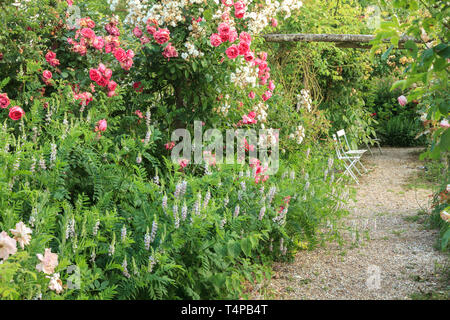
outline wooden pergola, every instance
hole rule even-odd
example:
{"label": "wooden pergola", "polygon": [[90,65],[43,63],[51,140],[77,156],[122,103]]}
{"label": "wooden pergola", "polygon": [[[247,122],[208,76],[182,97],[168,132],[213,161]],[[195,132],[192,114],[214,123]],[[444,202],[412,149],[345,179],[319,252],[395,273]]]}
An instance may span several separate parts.
{"label": "wooden pergola", "polygon": [[[275,42],[279,43],[284,42],[331,42],[336,43],[336,46],[343,48],[351,48],[370,49],[371,45],[368,43],[376,38],[372,35],[350,34],[305,34],[299,33],[297,34],[268,34],[261,36],[268,42]],[[409,40],[419,43],[420,41],[412,37],[404,36],[399,39],[399,48],[404,48],[404,43]],[[382,40],[387,43],[391,41],[388,39]]]}

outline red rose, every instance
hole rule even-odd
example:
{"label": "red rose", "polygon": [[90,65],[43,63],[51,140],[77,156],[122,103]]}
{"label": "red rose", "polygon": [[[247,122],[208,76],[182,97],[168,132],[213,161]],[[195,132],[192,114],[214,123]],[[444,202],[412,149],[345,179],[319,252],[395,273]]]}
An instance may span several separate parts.
{"label": "red rose", "polygon": [[232,45],[228,49],[227,48],[225,52],[229,59],[235,59],[239,54],[239,50],[237,46],[236,45]]}
{"label": "red rose", "polygon": [[98,82],[102,77],[102,76],[99,70],[95,69],[90,69],[89,74],[91,80],[95,82]]}
{"label": "red rose", "polygon": [[161,45],[169,41],[170,37],[170,31],[167,29],[161,29],[161,28],[157,30],[153,35],[156,42]]}
{"label": "red rose", "polygon": [[25,113],[22,108],[18,106],[13,106],[9,111],[9,117],[13,120],[17,120],[21,119],[24,115]]}
{"label": "red rose", "polygon": [[0,94],[0,108],[6,108],[10,103],[10,102],[9,98],[8,98],[6,93],[2,93],[4,94]]}
{"label": "red rose", "polygon": [[43,77],[45,80],[49,80],[52,78],[52,74],[51,71],[47,70],[46,70],[44,71],[43,72]]}
{"label": "red rose", "polygon": [[106,87],[107,86],[109,82],[108,79],[107,79],[103,77],[102,77],[96,82],[99,86],[104,87]]}
{"label": "red rose", "polygon": [[119,62],[123,62],[127,59],[127,55],[124,49],[120,48],[115,48],[113,52],[113,53],[115,57]]}
{"label": "red rose", "polygon": [[248,43],[244,42],[240,42],[238,46],[240,56],[241,55],[246,55],[250,48],[249,47]]}

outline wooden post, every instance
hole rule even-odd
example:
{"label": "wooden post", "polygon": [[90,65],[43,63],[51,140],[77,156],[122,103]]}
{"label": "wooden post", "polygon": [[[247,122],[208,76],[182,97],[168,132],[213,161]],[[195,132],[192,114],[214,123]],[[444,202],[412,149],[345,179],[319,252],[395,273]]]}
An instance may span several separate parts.
{"label": "wooden post", "polygon": [[[369,42],[376,38],[372,35],[350,34],[267,34],[261,36],[268,42],[279,42],[277,43],[286,42],[331,42],[336,43],[337,47],[348,48],[354,48],[371,49]],[[403,48],[406,41],[411,40],[419,43],[420,41],[412,37],[405,36],[400,38],[399,43],[399,48]],[[389,42],[389,39],[385,39],[384,42]]]}

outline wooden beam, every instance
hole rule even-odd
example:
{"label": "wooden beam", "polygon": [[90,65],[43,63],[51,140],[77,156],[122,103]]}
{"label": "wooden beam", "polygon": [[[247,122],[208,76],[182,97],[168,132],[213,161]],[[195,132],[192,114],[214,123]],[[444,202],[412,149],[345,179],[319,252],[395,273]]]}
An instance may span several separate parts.
{"label": "wooden beam", "polygon": [[[355,48],[370,49],[371,45],[368,43],[376,37],[372,35],[348,34],[267,34],[262,36],[267,42],[331,42],[336,43],[337,47],[348,48]],[[399,43],[399,48],[403,48],[403,44],[408,40],[412,40],[418,43],[420,41],[414,38],[405,36],[400,38]],[[385,39],[384,42],[389,42],[389,39]]]}

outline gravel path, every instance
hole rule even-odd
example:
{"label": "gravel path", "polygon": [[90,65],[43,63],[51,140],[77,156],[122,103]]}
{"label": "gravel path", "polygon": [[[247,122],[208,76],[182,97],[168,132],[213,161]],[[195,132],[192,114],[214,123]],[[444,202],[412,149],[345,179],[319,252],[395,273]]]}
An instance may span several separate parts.
{"label": "gravel path", "polygon": [[378,150],[373,150],[373,156],[364,156],[364,162],[369,171],[360,180],[361,185],[357,189],[356,202],[349,207],[351,214],[343,220],[344,224],[359,231],[360,237],[356,237],[354,232],[344,232],[344,236],[347,240],[345,245],[332,244],[310,251],[300,251],[292,264],[281,263],[274,266],[275,274],[269,286],[269,292],[275,295],[274,299],[409,299],[412,293],[429,291],[438,287],[439,266],[448,262],[447,257],[434,248],[438,231],[424,229],[423,224],[417,223],[415,218],[421,209],[429,210],[431,190],[418,189],[405,187],[410,177],[416,175],[422,165],[418,160],[419,149],[411,148],[383,148],[383,155],[379,154]]}

